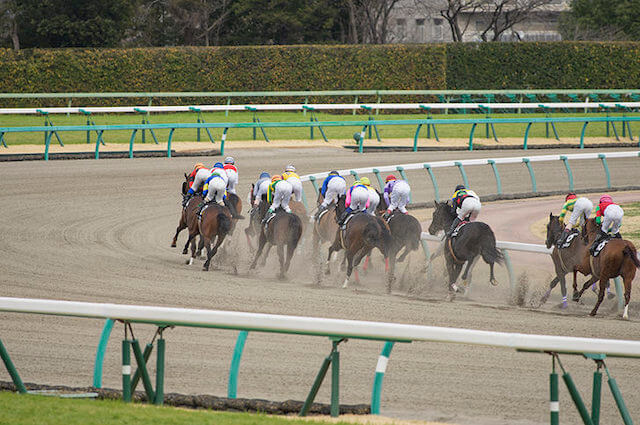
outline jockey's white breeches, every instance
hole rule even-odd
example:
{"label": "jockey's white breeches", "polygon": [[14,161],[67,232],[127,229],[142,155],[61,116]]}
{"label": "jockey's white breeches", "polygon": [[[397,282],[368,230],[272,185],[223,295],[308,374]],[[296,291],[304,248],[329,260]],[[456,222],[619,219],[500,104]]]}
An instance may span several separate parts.
{"label": "jockey's white breeches", "polygon": [[238,173],[234,170],[228,169],[226,170],[225,170],[228,177],[227,187],[227,191],[231,193],[236,194],[236,187],[238,183]]}
{"label": "jockey's white breeches", "polygon": [[280,181],[275,187],[273,198],[273,201],[270,208],[274,211],[279,207],[281,207],[287,212],[291,212],[291,211],[288,205],[293,191],[292,185],[287,181]]}
{"label": "jockey's white breeches", "polygon": [[624,213],[622,209],[619,205],[612,204],[607,206],[604,212],[601,230],[604,232],[609,232],[612,234],[618,233],[621,225]]}
{"label": "jockey's white breeches", "polygon": [[573,210],[566,226],[568,230],[578,227],[582,227],[589,216],[590,216],[593,209],[593,204],[589,199],[584,197],[579,197],[574,204]]}
{"label": "jockey's white breeches", "polygon": [[475,221],[481,209],[481,204],[479,199],[472,197],[468,197],[463,200],[460,208],[457,208],[457,215],[458,219],[462,221],[469,215],[469,221]]}
{"label": "jockey's white breeches", "polygon": [[367,213],[371,215],[375,215],[375,212],[377,207],[380,202],[380,197],[376,190],[370,187],[368,188],[369,194],[369,205],[367,208]]}
{"label": "jockey's white breeches", "polygon": [[362,187],[355,187],[351,193],[351,202],[349,208],[353,211],[365,211],[367,204],[369,200],[369,192],[366,188]]}
{"label": "jockey's white breeches", "polygon": [[209,181],[208,186],[208,191],[204,201],[209,202],[215,200],[216,203],[221,204],[226,190],[226,183],[223,179],[218,177],[214,177]]}
{"label": "jockey's white breeches", "polygon": [[390,204],[387,211],[392,211],[398,208],[401,212],[406,214],[407,212],[406,206],[409,202],[410,188],[409,184],[405,181],[401,180],[396,183],[393,188],[389,197],[390,201]]}
{"label": "jockey's white breeches", "polygon": [[288,182],[292,187],[293,193],[295,196],[295,200],[299,202],[302,200],[302,183],[300,179],[296,177],[290,177],[284,181]]}
{"label": "jockey's white breeches", "polygon": [[194,192],[198,192],[198,190],[203,190],[205,182],[206,182],[207,178],[211,175],[211,171],[208,169],[201,168],[196,174],[194,178],[194,180],[191,186]]}
{"label": "jockey's white breeches", "polygon": [[259,205],[260,201],[261,201],[263,196],[267,195],[269,188],[270,182],[268,179],[261,182],[258,187],[255,195],[254,204],[255,206]]}
{"label": "jockey's white breeches", "polygon": [[333,202],[337,202],[339,196],[346,194],[346,181],[341,178],[333,178],[327,183],[327,188],[324,199],[320,207],[326,208]]}

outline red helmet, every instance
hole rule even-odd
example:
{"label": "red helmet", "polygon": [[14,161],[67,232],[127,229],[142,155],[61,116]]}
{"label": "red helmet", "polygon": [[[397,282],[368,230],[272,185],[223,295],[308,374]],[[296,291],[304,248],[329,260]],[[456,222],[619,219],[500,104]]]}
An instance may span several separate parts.
{"label": "red helmet", "polygon": [[571,192],[567,194],[565,198],[565,201],[569,201],[568,200],[577,198],[577,195],[575,193]]}
{"label": "red helmet", "polygon": [[385,180],[385,183],[390,182],[388,181],[396,180],[396,177],[393,175],[388,175]]}

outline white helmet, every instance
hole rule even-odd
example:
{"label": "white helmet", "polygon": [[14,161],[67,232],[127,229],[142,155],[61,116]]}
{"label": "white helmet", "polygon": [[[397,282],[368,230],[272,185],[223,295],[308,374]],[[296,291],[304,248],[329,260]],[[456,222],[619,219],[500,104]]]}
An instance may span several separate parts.
{"label": "white helmet", "polygon": [[235,162],[234,158],[229,156],[230,157],[226,157],[224,161],[225,164],[235,164]]}
{"label": "white helmet", "polygon": [[296,170],[294,166],[290,164],[291,165],[287,165],[285,169],[286,172],[295,172]]}

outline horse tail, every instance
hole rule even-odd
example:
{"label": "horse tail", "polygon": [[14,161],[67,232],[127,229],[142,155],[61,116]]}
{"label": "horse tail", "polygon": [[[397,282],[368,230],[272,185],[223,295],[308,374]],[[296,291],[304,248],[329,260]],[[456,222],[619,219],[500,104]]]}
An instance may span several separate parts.
{"label": "horse tail", "polygon": [[491,231],[490,237],[483,238],[481,250],[481,255],[484,261],[488,264],[494,264],[492,263],[502,264],[504,259],[502,252],[497,249],[496,246],[495,237]]}
{"label": "horse tail", "polygon": [[370,222],[366,224],[366,225],[363,231],[363,235],[362,236],[364,241],[368,244],[372,246],[377,246],[380,238],[380,230],[375,222]]}
{"label": "horse tail", "polygon": [[623,255],[627,255],[632,261],[637,268],[640,268],[640,260],[638,257],[636,249],[631,247],[632,246],[627,245],[623,250]]}
{"label": "horse tail", "polygon": [[218,234],[224,234],[224,235],[228,234],[231,228],[232,223],[230,218],[223,212],[219,212],[217,216],[218,226]]}
{"label": "horse tail", "polygon": [[302,232],[302,224],[301,220],[298,216],[291,214],[291,218],[289,220],[289,240],[287,245],[293,249],[295,249],[301,238]]}

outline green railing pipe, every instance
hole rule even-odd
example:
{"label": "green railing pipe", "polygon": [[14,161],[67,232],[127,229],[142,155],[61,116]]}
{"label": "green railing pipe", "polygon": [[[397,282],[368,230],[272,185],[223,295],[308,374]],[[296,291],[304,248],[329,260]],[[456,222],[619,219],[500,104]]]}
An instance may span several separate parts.
{"label": "green railing pipe", "polygon": [[458,167],[460,173],[464,183],[465,187],[469,187],[469,183],[464,167],[462,163],[458,161],[454,162],[454,165]]}
{"label": "green railing pipe", "polygon": [[315,191],[317,197],[320,191],[315,176],[310,176],[309,179]]}
{"label": "green railing pipe", "polygon": [[523,145],[523,150],[527,150],[528,148],[528,138],[530,129],[533,123],[531,122],[529,123],[528,123],[526,128],[525,131]]}
{"label": "green railing pipe", "polygon": [[427,171],[431,179],[434,189],[434,196],[435,200],[439,202],[440,200],[439,192],[439,188],[434,174],[431,168],[430,164],[425,163],[423,166]]}
{"label": "green railing pipe", "polygon": [[605,369],[608,377],[608,384],[622,418],[625,425],[634,425],[630,415],[616,381],[609,373],[608,369]]}
{"label": "green railing pipe", "polygon": [[240,331],[237,338],[236,343],[234,350],[230,369],[229,373],[228,390],[228,398],[235,399],[237,396],[238,378],[240,365],[243,352],[246,340],[248,335],[248,331]]}
{"label": "green railing pipe", "polygon": [[569,185],[569,191],[573,191],[574,189],[574,184],[572,172],[569,164],[568,159],[566,156],[563,155],[559,157],[563,162],[565,166],[567,173]]}
{"label": "green railing pipe", "polygon": [[380,189],[381,193],[384,190],[385,184],[382,179],[380,175],[380,171],[376,168],[375,168],[371,170],[374,174],[378,182]]}
{"label": "green railing pipe", "polygon": [[589,414],[585,405],[573,380],[569,373],[564,372],[562,376],[565,383],[575,405],[583,421],[584,425],[594,425]]}
{"label": "green railing pipe", "polygon": [[221,151],[221,156],[224,156],[224,148],[227,135],[229,129],[230,128],[226,127],[223,129],[223,133],[221,137],[221,145],[220,147]]}
{"label": "green railing pipe", "polygon": [[587,126],[590,123],[587,121],[585,121],[582,128],[580,138],[580,149],[583,149],[584,147],[584,139]]}
{"label": "green railing pipe", "polygon": [[501,181],[495,161],[491,159],[490,159],[486,162],[491,165],[496,181],[497,189],[497,193],[498,195],[502,194],[502,188]]}
{"label": "green railing pipe", "polygon": [[418,124],[414,137],[413,152],[417,152],[418,150],[418,138],[420,130],[422,126],[422,124]]}
{"label": "green railing pipe", "polygon": [[129,340],[126,339],[122,341],[122,385],[123,401],[130,402],[132,398],[131,389],[131,343]]}
{"label": "green railing pipe", "polygon": [[5,366],[11,377],[13,382],[17,389],[20,394],[28,393],[22,381],[16,368],[11,359],[9,354],[0,338],[0,356],[4,362]]}
{"label": "green railing pipe", "polygon": [[[131,385],[133,394],[135,392],[136,388],[142,376],[142,370],[139,366],[135,372],[133,376]],[[153,350],[153,344],[147,343],[142,354],[143,360],[145,365],[147,364],[151,354]],[[153,403],[154,397],[148,398],[148,400]],[[147,376],[149,376],[148,374],[147,372]]]}
{"label": "green railing pipe", "polygon": [[468,150],[471,151],[473,150],[473,137],[477,123],[474,122],[470,131],[469,140]]}
{"label": "green railing pipe", "polygon": [[503,253],[504,262],[508,272],[509,280],[510,284],[511,292],[515,291],[516,287],[516,279],[512,264],[508,250],[504,249],[501,249],[502,255]]}
{"label": "green railing pipe", "polygon": [[[155,397],[154,391],[147,370],[146,365],[146,361],[140,348],[139,342],[136,338],[131,341],[135,359],[138,365],[136,375],[140,375],[142,379],[145,392],[147,396],[147,400],[151,402],[154,401]],[[132,384],[137,384],[137,380],[134,379],[135,382],[132,382],[131,388],[131,392],[134,393],[135,391],[135,385]]]}
{"label": "green railing pipe", "polygon": [[380,414],[380,401],[381,397],[383,380],[386,369],[392,349],[394,345],[394,342],[386,342],[378,359],[376,367],[373,387],[372,391],[371,408],[371,414],[378,415]]}
{"label": "green railing pipe", "polygon": [[171,158],[171,144],[173,136],[175,130],[173,127],[170,131],[168,138],[167,147],[167,157],[170,158]]}
{"label": "green railing pipe", "polygon": [[608,165],[606,159],[606,155],[604,154],[599,154],[598,157],[601,161],[604,169],[607,182],[607,188],[610,189],[611,187],[611,179],[609,170]]}
{"label": "green railing pipe", "polygon": [[339,371],[340,367],[340,354],[337,348],[338,344],[338,341],[333,341],[333,346],[334,348],[331,355],[332,356],[331,365],[332,370],[331,391],[331,398],[330,413],[332,417],[339,417],[339,381],[340,375]]}
{"label": "green railing pipe", "polygon": [[529,158],[524,158],[523,157],[522,162],[526,165],[530,175],[532,190],[533,193],[537,193],[537,184],[534,171],[530,162]]}
{"label": "green railing pipe", "polygon": [[104,324],[96,351],[95,361],[94,365],[93,382],[93,388],[102,388],[102,380],[104,357],[111,332],[113,328],[114,322],[112,319],[107,319]]}
{"label": "green railing pipe", "polygon": [[555,371],[555,357],[554,359],[554,366],[553,371],[550,375],[550,425],[559,425],[559,394],[558,375]]}
{"label": "green railing pipe", "polygon": [[597,369],[594,373],[593,377],[591,418],[594,425],[599,425],[600,415],[601,396],[602,378],[602,373]]}
{"label": "green railing pipe", "polygon": [[159,338],[156,343],[157,345],[156,375],[156,390],[155,395],[154,404],[158,405],[162,405],[164,400],[164,380],[165,358],[165,341],[163,338],[161,333]]}
{"label": "green railing pipe", "polygon": [[356,181],[359,180],[360,180],[360,178],[357,172],[353,170],[350,170],[350,174],[353,176]]}
{"label": "green railing pipe", "polygon": [[136,134],[138,130],[136,129],[134,129],[130,138],[129,147],[129,158],[133,158],[133,147]]}

